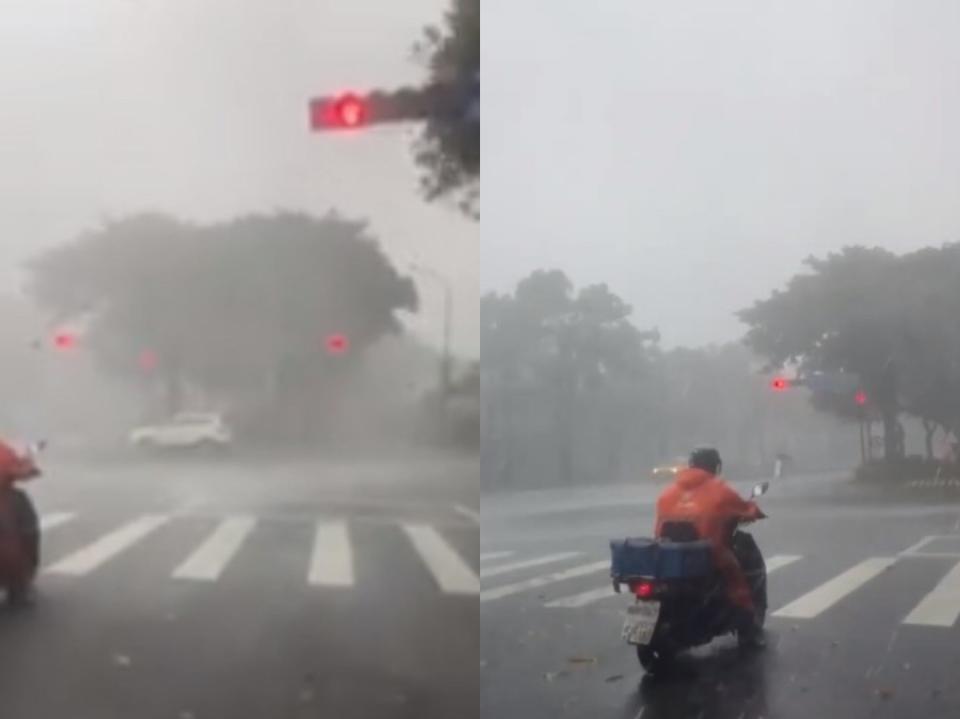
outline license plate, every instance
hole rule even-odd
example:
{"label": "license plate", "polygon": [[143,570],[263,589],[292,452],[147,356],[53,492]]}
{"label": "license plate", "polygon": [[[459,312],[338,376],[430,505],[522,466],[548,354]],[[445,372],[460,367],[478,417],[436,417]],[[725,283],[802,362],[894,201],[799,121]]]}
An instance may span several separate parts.
{"label": "license plate", "polygon": [[644,601],[629,607],[627,613],[622,632],[622,638],[631,644],[643,645],[649,643],[653,636],[659,616],[660,608],[660,601]]}

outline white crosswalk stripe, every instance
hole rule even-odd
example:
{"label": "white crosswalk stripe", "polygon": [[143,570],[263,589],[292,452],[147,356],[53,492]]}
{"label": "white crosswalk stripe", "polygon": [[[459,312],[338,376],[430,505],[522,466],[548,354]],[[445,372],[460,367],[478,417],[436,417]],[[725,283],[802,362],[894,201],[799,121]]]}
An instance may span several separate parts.
{"label": "white crosswalk stripe", "polygon": [[48,531],[65,524],[74,519],[76,515],[71,512],[53,512],[45,514],[40,517],[40,523],[41,531]]}
{"label": "white crosswalk stripe", "polygon": [[[605,599],[609,599],[618,596],[614,590],[610,582],[600,587],[576,594],[551,601],[543,605],[549,608],[579,608]],[[769,574],[802,558],[798,555],[775,555],[766,560],[767,573]]]}
{"label": "white crosswalk stripe", "polygon": [[903,624],[940,627],[951,627],[955,624],[960,613],[960,562],[950,570],[936,586],[908,615],[904,620]]}
{"label": "white crosswalk stripe", "polygon": [[202,545],[194,552],[172,574],[173,578],[203,581],[216,581],[239,549],[256,524],[256,518],[245,516],[224,519]]}
{"label": "white crosswalk stripe", "polygon": [[479,578],[455,550],[451,548],[438,532],[428,525],[416,524],[404,524],[403,529],[412,544],[443,592],[453,594],[476,594],[480,592]]}
{"label": "white crosswalk stripe", "polygon": [[89,573],[132,546],[170,520],[169,515],[145,515],[123,526],[61,560],[45,570],[46,573],[78,576]]}
{"label": "white crosswalk stripe", "polygon": [[582,555],[578,552],[563,552],[505,564],[481,568],[480,575],[481,578],[488,578],[520,570],[573,558]]}
{"label": "white crosswalk stripe", "polygon": [[610,564],[609,559],[577,566],[561,571],[535,577],[511,584],[486,590],[480,591],[480,601],[483,602],[495,600],[521,592],[545,586],[554,583],[603,571],[609,570]]}
{"label": "white crosswalk stripe", "polygon": [[874,557],[863,561],[795,600],[773,613],[773,616],[798,619],[807,619],[815,617],[825,611],[897,562],[897,557]]}
{"label": "white crosswalk stripe", "polygon": [[353,555],[346,523],[339,521],[324,521],[317,524],[313,553],[308,578],[310,585],[324,586],[349,587],[354,585]]}

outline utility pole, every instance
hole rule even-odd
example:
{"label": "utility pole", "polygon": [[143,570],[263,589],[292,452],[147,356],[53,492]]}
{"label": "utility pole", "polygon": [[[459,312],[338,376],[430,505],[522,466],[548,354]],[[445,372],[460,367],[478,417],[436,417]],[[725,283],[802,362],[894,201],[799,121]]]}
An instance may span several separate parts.
{"label": "utility pole", "polygon": [[433,269],[414,263],[410,267],[415,272],[432,279],[442,287],[444,300],[442,351],[439,369],[439,380],[441,395],[445,399],[449,393],[452,382],[452,329],[453,297],[452,286],[448,279]]}

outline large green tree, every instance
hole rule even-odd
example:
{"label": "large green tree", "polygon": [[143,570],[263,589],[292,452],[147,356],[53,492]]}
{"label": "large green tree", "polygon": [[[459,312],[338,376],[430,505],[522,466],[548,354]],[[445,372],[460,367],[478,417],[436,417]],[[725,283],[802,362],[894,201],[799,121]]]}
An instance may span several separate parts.
{"label": "large green tree", "polygon": [[[464,211],[475,217],[479,217],[480,125],[468,118],[437,115],[429,119],[415,148],[416,158],[424,170],[421,180],[422,188],[427,198],[454,197]],[[453,0],[453,6],[447,15],[443,28],[431,27],[425,31],[423,41],[418,47],[418,52],[426,56],[431,83],[451,85],[458,88],[467,88],[479,77],[480,63],[480,0]]]}
{"label": "large green tree", "polygon": [[930,427],[939,426],[956,431],[960,414],[960,374],[957,361],[960,339],[960,247],[952,244],[899,256],[878,248],[850,247],[821,259],[811,258],[806,261],[807,271],[795,276],[785,287],[739,314],[749,327],[746,342],[775,366],[795,364],[801,374],[827,373],[853,376],[858,381],[844,392],[821,392],[814,395],[816,406],[845,416],[857,416],[852,389],[859,387],[869,400],[865,411],[878,415],[884,426],[885,457],[896,458],[903,454],[901,412],[907,412],[927,422],[930,452]]}
{"label": "large green tree", "polygon": [[[41,255],[31,264],[33,298],[60,321],[84,320],[88,327],[84,341],[108,370],[120,376],[158,379],[166,388],[168,411],[178,409],[185,384],[222,396],[243,397],[258,393],[260,400],[299,414],[303,428],[315,427],[322,415],[311,408],[325,405],[340,373],[356,365],[349,360],[383,335],[400,330],[396,311],[417,309],[417,297],[412,281],[397,274],[363,223],[330,215],[319,219],[291,212],[199,227],[159,215],[142,215],[111,223]],[[324,345],[327,336],[345,334],[351,345],[346,357],[329,356]],[[156,367],[141,366],[146,352]]]}

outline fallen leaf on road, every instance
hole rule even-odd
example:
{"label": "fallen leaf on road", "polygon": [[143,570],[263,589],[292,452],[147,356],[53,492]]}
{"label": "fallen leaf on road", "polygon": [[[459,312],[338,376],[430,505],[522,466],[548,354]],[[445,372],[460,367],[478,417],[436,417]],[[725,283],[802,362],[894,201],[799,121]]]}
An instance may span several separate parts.
{"label": "fallen leaf on road", "polygon": [[568,663],[573,664],[596,664],[597,662],[596,657],[578,656],[568,658]]}
{"label": "fallen leaf on road", "polygon": [[605,682],[610,683],[618,681],[624,678],[624,675],[620,674],[616,674],[618,675],[613,675],[606,677]]}
{"label": "fallen leaf on road", "polygon": [[891,688],[878,688],[876,693],[879,698],[883,700],[887,700],[891,699],[894,695],[894,690]]}

